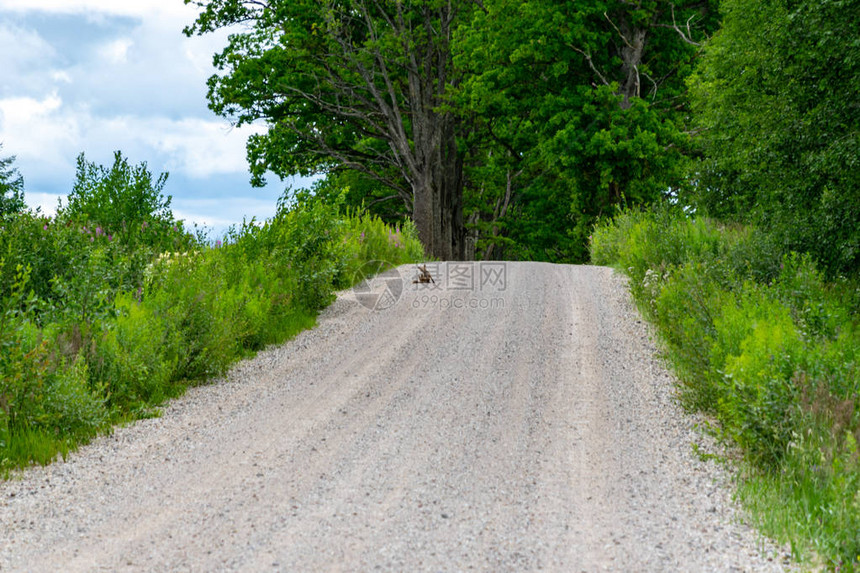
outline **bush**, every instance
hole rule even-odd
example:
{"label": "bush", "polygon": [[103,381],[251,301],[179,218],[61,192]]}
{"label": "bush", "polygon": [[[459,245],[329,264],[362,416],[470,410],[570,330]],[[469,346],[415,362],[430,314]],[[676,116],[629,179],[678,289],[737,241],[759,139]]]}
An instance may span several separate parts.
{"label": "bush", "polygon": [[[10,166],[15,160],[14,156],[10,157],[0,158],[0,221],[7,220],[24,211],[26,207],[24,200],[24,184],[23,179],[17,169]],[[0,144],[0,149],[2,149],[2,144]]]}
{"label": "bush", "polygon": [[221,374],[237,360],[313,325],[316,313],[333,299],[335,289],[348,287],[367,260],[382,260],[387,266],[419,261],[424,256],[413,225],[393,230],[374,217],[341,211],[341,198],[326,202],[303,194],[291,200],[282,199],[276,217],[260,225],[248,221],[212,245],[189,236],[167,211],[152,212],[152,203],[138,211],[122,208],[116,213],[102,205],[120,191],[120,202],[161,191],[159,184],[151,188],[144,166],[132,171],[119,155],[112,171],[82,163],[83,180],[89,183],[55,219],[25,212],[0,224],[0,419],[0,471],[34,462],[45,464],[109,426],[113,422],[151,415],[160,402],[183,391],[188,386]]}
{"label": "bush", "polygon": [[123,231],[128,234],[137,234],[144,222],[175,223],[170,208],[171,197],[161,195],[169,174],[163,173],[154,180],[145,163],[132,167],[119,151],[115,151],[113,166],[109,169],[87,161],[83,153],[78,157],[76,179],[72,193],[68,196],[67,203],[58,210],[58,218],[62,221],[90,222],[115,232]]}
{"label": "bush", "polygon": [[829,283],[810,256],[783,252],[769,236],[752,227],[727,227],[703,218],[690,219],[680,211],[664,207],[651,212],[628,212],[597,227],[591,240],[593,262],[615,265],[629,275],[631,291],[644,314],[655,324],[667,358],[678,374],[683,404],[714,416],[720,436],[743,453],[745,482],[741,492],[767,532],[792,542],[794,548],[810,547],[819,552],[832,568],[860,566],[860,498],[857,493],[860,482],[860,332],[857,313],[860,290],[855,282],[845,279]]}

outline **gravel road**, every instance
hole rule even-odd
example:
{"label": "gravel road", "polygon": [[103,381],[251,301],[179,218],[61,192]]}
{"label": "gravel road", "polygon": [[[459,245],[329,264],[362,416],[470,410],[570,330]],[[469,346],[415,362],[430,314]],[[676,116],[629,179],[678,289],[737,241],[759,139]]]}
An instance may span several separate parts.
{"label": "gravel road", "polygon": [[622,278],[609,269],[529,263],[483,264],[429,264],[436,284],[412,284],[413,267],[377,279],[359,293],[345,292],[320,318],[318,327],[236,366],[228,376],[168,404],[162,416],[121,428],[51,467],[31,469],[0,487],[0,571],[565,571],[782,571],[784,553],[740,523],[722,468],[694,456],[691,444],[708,442],[673,402],[671,377],[656,360],[646,327],[629,301]]}

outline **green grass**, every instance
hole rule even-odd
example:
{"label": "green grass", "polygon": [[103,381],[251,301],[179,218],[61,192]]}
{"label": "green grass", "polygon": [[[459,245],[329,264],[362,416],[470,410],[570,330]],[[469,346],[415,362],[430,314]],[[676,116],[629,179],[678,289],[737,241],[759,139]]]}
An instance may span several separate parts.
{"label": "green grass", "polygon": [[[138,225],[133,234],[110,233],[95,223],[49,219],[28,212],[4,223],[0,243],[0,472],[33,464],[46,464],[116,424],[156,415],[163,401],[181,394],[189,385],[202,384],[224,373],[235,362],[273,344],[280,344],[315,324],[317,313],[334,299],[334,291],[351,286],[369,261],[382,261],[391,266],[420,261],[424,255],[413,226],[390,228],[379,220],[304,196],[289,206],[281,205],[276,216],[260,225],[252,221],[232,230],[215,244],[187,235],[179,225],[149,233],[150,226]],[[35,276],[48,277],[47,284],[33,282]]]}
{"label": "green grass", "polygon": [[59,437],[41,429],[23,429],[16,432],[13,438],[2,451],[2,464],[0,464],[0,475],[8,476],[8,470],[34,464],[46,465],[55,461],[59,457],[66,458],[83,440],[67,437]]}
{"label": "green grass", "polygon": [[718,436],[738,454],[739,496],[763,532],[791,545],[797,557],[833,570],[850,571],[860,569],[860,457],[857,446],[860,434],[860,285],[856,279],[827,280],[808,256],[784,252],[764,233],[751,227],[727,226],[704,219],[692,219],[666,207],[650,212],[628,212],[598,227],[591,238],[592,262],[615,266],[630,276],[630,288],[643,314],[657,327],[665,357],[677,374],[682,403],[688,408],[705,412],[714,420]]}

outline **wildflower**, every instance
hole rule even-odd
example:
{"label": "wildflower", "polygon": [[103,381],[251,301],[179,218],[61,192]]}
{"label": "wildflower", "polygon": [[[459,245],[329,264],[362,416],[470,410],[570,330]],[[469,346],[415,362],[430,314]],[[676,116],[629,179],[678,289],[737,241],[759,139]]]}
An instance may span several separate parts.
{"label": "wildflower", "polygon": [[145,220],[141,225],[141,229],[143,230],[147,229],[149,225],[148,224]]}
{"label": "wildflower", "polygon": [[102,236],[104,233],[103,229],[99,226],[96,229],[96,236]]}
{"label": "wildflower", "polygon": [[113,238],[112,234],[108,234],[107,237],[108,241],[112,241],[113,239]]}
{"label": "wildflower", "polygon": [[222,245],[222,244],[221,240],[216,240],[215,245],[216,248],[220,248]]}
{"label": "wildflower", "polygon": [[365,233],[363,230],[360,236],[360,243],[363,243],[365,240]]}
{"label": "wildflower", "polygon": [[47,231],[48,230],[48,226],[46,223],[43,228],[44,231]]}

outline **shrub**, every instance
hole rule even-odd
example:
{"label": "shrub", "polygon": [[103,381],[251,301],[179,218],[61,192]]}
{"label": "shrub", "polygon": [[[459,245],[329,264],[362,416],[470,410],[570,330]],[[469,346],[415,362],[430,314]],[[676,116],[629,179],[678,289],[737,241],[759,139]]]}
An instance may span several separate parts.
{"label": "shrub", "polygon": [[371,258],[393,265],[417,261],[424,256],[412,225],[392,230],[374,217],[341,212],[339,199],[328,203],[303,194],[291,201],[282,198],[277,216],[261,225],[252,220],[231,231],[213,246],[188,235],[166,212],[131,226],[125,218],[119,230],[91,221],[90,216],[108,217],[102,203],[127,182],[123,173],[137,173],[146,182],[144,166],[132,172],[118,155],[117,174],[88,164],[83,171],[91,186],[78,193],[70,208],[54,220],[26,212],[4,222],[0,246],[0,470],[33,462],[47,463],[117,421],[149,415],[165,399],[225,371],[237,359],[283,340],[314,324],[316,313],[331,300],[335,289],[351,286],[355,272]]}
{"label": "shrub", "polygon": [[[24,200],[24,184],[23,179],[16,168],[10,167],[15,160],[15,156],[0,158],[0,221],[7,220],[24,211],[26,207]],[[0,144],[0,149],[2,149],[2,144]]]}
{"label": "shrub", "polygon": [[790,541],[795,548],[812,547],[832,569],[860,567],[860,453],[860,330],[857,316],[860,286],[848,278],[829,283],[810,256],[786,253],[767,234],[751,227],[725,226],[663,207],[652,212],[627,212],[595,229],[591,245],[594,262],[614,265],[629,274],[631,291],[644,314],[655,323],[667,358],[678,374],[683,404],[714,416],[720,436],[740,451],[745,461],[741,493],[767,532]]}
{"label": "shrub", "polygon": [[76,179],[73,189],[67,200],[67,204],[58,210],[58,218],[63,221],[91,222],[117,232],[122,230],[129,234],[137,234],[143,222],[175,223],[170,208],[171,197],[161,195],[169,175],[163,173],[154,180],[145,163],[132,167],[119,151],[115,151],[113,165],[110,169],[87,161],[83,153],[78,156]]}

